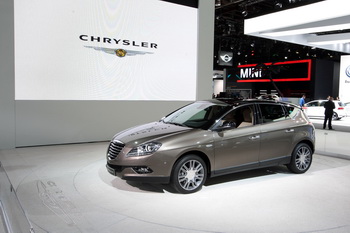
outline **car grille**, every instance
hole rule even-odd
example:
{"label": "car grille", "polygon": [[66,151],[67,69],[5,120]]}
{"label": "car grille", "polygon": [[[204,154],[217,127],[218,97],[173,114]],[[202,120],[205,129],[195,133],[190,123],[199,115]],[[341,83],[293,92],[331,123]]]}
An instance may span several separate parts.
{"label": "car grille", "polygon": [[119,141],[115,141],[111,142],[108,148],[108,150],[107,157],[112,160],[117,158],[118,155],[123,148],[124,148],[125,144]]}

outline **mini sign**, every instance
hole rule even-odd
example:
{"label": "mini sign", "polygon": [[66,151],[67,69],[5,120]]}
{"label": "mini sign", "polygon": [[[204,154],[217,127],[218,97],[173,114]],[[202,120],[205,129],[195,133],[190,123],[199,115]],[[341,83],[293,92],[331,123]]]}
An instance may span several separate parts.
{"label": "mini sign", "polygon": [[311,59],[306,60],[288,61],[282,62],[270,63],[256,64],[242,65],[238,66],[238,71],[236,74],[237,82],[270,82],[272,78],[274,82],[299,81],[311,81]]}

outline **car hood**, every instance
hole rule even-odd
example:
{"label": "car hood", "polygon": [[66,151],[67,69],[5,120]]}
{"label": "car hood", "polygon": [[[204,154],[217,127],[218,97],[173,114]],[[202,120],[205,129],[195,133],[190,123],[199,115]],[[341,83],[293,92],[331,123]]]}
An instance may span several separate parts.
{"label": "car hood", "polygon": [[130,128],[119,133],[114,136],[113,141],[120,141],[126,144],[139,144],[152,140],[165,136],[168,136],[187,131],[192,130],[192,128],[184,127],[171,124],[167,124],[162,122],[153,122],[151,123],[150,123]]}

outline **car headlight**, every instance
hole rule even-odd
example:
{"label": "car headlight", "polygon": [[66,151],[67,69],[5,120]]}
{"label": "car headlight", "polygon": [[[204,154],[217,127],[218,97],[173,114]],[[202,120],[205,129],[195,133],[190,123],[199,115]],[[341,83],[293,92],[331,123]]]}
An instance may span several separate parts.
{"label": "car headlight", "polygon": [[162,144],[157,142],[149,142],[136,147],[131,150],[127,155],[127,157],[131,157],[142,156],[149,155],[155,152],[160,148]]}

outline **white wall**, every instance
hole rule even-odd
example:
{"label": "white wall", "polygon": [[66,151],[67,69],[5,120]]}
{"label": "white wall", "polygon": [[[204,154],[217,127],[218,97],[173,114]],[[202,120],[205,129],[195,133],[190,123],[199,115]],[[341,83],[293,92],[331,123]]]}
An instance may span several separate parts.
{"label": "white wall", "polygon": [[[26,146],[56,144],[109,140],[115,133],[131,126],[159,119],[166,114],[187,103],[182,101],[38,101],[20,100],[14,101],[14,43],[13,0],[1,0],[0,5],[0,116],[0,149]],[[212,94],[212,70],[214,22],[214,0],[199,0],[199,29],[197,77],[197,99],[210,99]]]}

